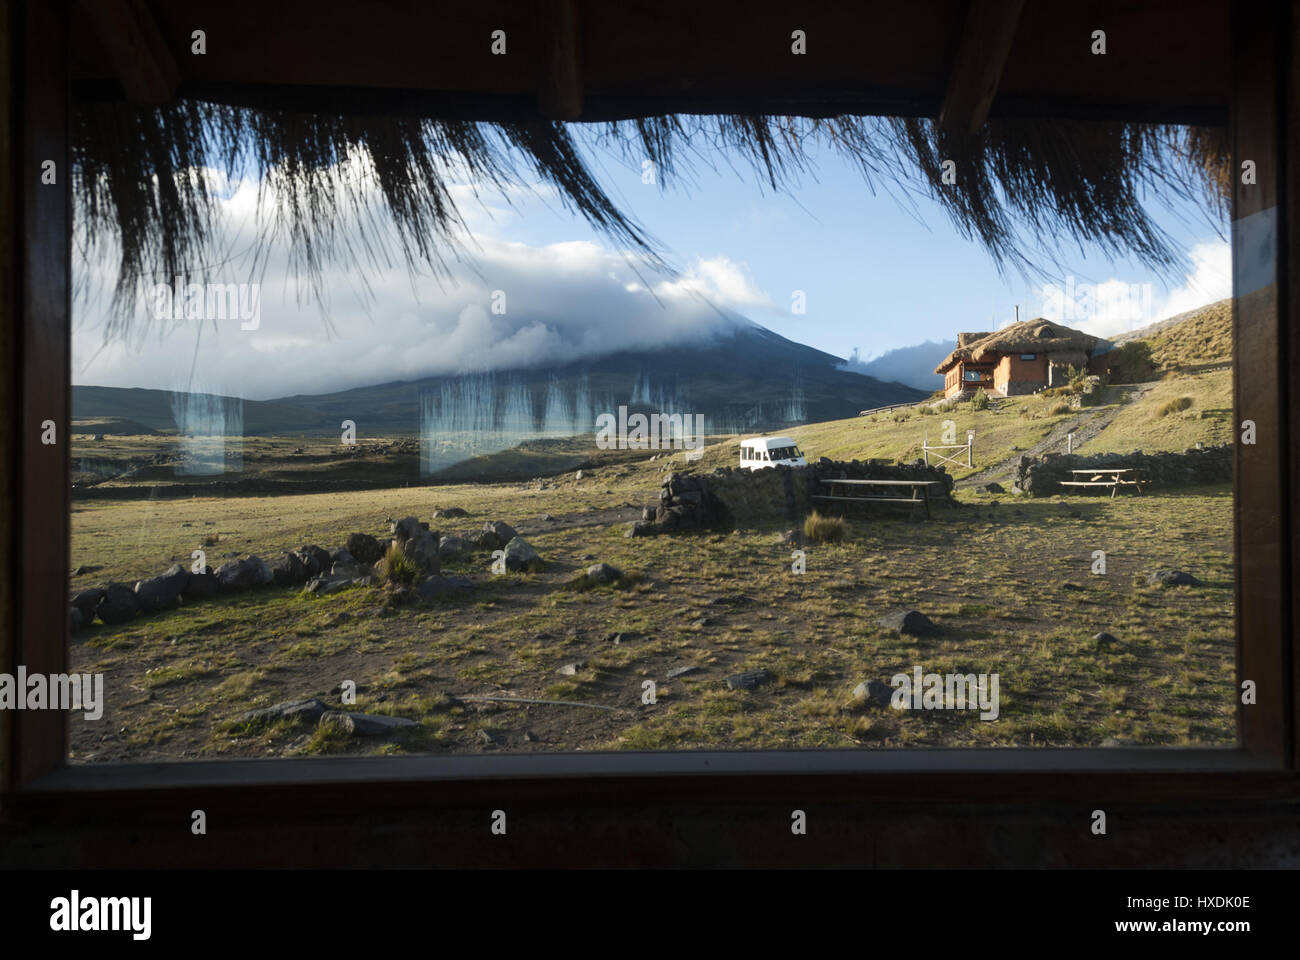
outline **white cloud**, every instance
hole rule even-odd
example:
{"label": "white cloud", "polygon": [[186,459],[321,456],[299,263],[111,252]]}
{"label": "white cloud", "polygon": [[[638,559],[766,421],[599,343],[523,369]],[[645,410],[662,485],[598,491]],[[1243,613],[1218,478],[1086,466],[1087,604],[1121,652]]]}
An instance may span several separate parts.
{"label": "white cloud", "polygon": [[[200,321],[156,322],[147,336],[104,345],[104,297],[74,306],[74,383],[178,389],[193,381],[255,399],[318,393],[433,375],[556,364],[628,349],[646,349],[701,340],[741,320],[734,310],[772,305],[769,296],[756,286],[745,265],[722,256],[697,261],[675,279],[649,271],[641,261],[583,240],[534,246],[501,239],[502,227],[546,200],[520,191],[511,195],[515,207],[478,211],[464,188],[456,191],[475,235],[464,262],[450,261],[450,278],[411,277],[403,260],[345,263],[327,272],[325,293],[330,318],[317,306],[297,303],[284,248],[272,249],[262,280],[259,328],[244,332],[237,320],[205,322],[196,352]],[[238,251],[252,242],[256,189],[245,184],[225,202],[227,231],[217,249]],[[237,258],[216,264],[199,282],[224,283],[249,281],[247,260]],[[80,265],[81,280],[105,290],[112,283],[108,264],[102,262]],[[505,315],[492,312],[494,291],[505,292]],[[136,320],[142,330],[149,304],[142,299]]]}
{"label": "white cloud", "polygon": [[1097,336],[1110,337],[1231,296],[1231,247],[1225,240],[1195,244],[1188,253],[1192,268],[1180,285],[1158,297],[1151,282],[1131,282],[1114,277],[1095,284],[1067,277],[1063,284],[1045,284],[1036,291],[1039,302],[1037,315],[1059,320],[1074,328]]}

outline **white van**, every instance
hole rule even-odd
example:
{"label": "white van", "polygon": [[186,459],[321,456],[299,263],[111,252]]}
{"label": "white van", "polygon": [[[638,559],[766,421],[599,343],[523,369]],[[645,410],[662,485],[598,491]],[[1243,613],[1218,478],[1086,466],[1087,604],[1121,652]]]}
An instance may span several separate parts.
{"label": "white van", "polygon": [[740,465],[742,469],[755,470],[774,467],[780,465],[795,467],[806,466],[806,460],[793,439],[786,437],[764,437],[742,440],[740,448]]}

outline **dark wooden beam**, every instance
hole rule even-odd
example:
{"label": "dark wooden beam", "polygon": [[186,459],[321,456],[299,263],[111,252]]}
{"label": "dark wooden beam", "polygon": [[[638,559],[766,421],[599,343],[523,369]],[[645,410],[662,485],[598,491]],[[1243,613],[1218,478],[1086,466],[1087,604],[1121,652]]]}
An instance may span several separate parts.
{"label": "dark wooden beam", "polygon": [[78,5],[78,11],[89,19],[112,61],[116,73],[128,98],[137,103],[159,103],[172,99],[180,82],[180,71],[152,15],[143,0],[83,0]]}
{"label": "dark wooden beam", "polygon": [[584,96],[581,68],[581,34],[577,0],[551,0],[542,14],[545,18],[543,58],[544,67],[540,95],[542,112],[549,120],[576,121],[582,113]]}
{"label": "dark wooden beam", "polygon": [[951,136],[969,136],[982,127],[989,115],[1012,46],[1025,0],[975,0],[969,6],[955,59],[950,73],[946,92],[939,118],[939,125]]}

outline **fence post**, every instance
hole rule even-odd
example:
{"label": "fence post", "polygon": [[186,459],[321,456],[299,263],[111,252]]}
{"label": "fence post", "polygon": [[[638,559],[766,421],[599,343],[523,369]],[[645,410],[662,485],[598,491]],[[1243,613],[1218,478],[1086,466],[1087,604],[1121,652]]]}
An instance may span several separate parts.
{"label": "fence post", "polygon": [[926,466],[928,466],[928,432],[923,435],[923,455]]}
{"label": "fence post", "polygon": [[1067,434],[1067,455],[1072,454],[1072,446],[1073,432]]}
{"label": "fence post", "polygon": [[973,430],[969,430],[968,433],[968,468],[973,468],[973,443],[975,434]]}

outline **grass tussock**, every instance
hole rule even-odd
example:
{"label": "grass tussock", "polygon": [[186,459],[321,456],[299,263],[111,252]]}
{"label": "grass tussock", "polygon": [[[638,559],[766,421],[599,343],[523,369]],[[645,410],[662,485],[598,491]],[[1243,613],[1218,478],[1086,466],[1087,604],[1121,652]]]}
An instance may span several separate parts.
{"label": "grass tussock", "polygon": [[1158,413],[1158,417],[1164,417],[1187,410],[1193,405],[1193,401],[1191,397],[1183,396],[1172,400],[1168,401],[1159,408]]}
{"label": "grass tussock", "polygon": [[399,545],[394,543],[389,548],[385,555],[380,561],[377,568],[380,578],[389,583],[400,584],[411,584],[417,579],[420,571],[416,564],[409,558],[405,554]]}
{"label": "grass tussock", "polygon": [[821,543],[839,542],[845,539],[846,527],[845,520],[841,517],[827,517],[814,510],[805,520],[803,528],[804,537],[808,542]]}

